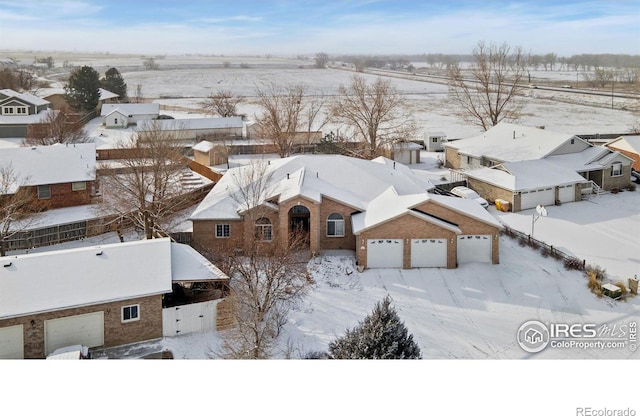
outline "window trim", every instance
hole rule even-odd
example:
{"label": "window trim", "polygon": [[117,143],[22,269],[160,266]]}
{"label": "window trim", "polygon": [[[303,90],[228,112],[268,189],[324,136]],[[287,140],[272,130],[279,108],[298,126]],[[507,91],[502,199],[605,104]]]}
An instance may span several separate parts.
{"label": "window trim", "polygon": [[[37,196],[39,200],[47,199],[51,199],[51,186],[47,184],[48,185],[37,185]],[[42,194],[45,193],[40,190],[42,189],[47,189],[46,195],[47,193],[48,195],[47,196],[43,196]]]}
{"label": "window trim", "polygon": [[[327,217],[326,224],[326,236],[330,238],[340,238],[345,236],[345,220],[343,215],[337,212],[333,212]],[[330,234],[329,224],[333,222],[334,234]],[[341,225],[341,234],[338,234],[338,225]],[[340,217],[340,219],[336,218],[330,218],[335,215]]]}
{"label": "window trim", "polygon": [[215,234],[216,238],[229,238],[230,236],[230,224],[226,223],[222,224],[216,224]]}
{"label": "window trim", "polygon": [[262,217],[257,219],[254,225],[255,234],[257,241],[270,242],[273,240],[273,225],[270,219],[265,217]]}
{"label": "window trim", "polygon": [[[140,304],[131,304],[133,305],[129,305],[123,306],[121,308],[121,323],[126,323],[138,321],[140,320]],[[135,308],[136,314],[135,318],[131,318],[126,319],[125,316],[125,309],[129,309],[130,310],[129,315],[131,316],[131,311],[134,307]]]}
{"label": "window trim", "polygon": [[[612,164],[611,169],[611,177],[619,177],[623,175],[623,167],[621,162],[616,162]],[[616,169],[619,172],[617,173],[616,174]]]}
{"label": "window trim", "polygon": [[71,183],[72,191],[83,191],[87,189],[87,186],[86,181],[77,181]]}

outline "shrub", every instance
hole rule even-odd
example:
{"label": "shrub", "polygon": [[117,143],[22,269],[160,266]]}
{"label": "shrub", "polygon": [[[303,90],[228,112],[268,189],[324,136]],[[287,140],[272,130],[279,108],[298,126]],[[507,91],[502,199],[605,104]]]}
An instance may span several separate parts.
{"label": "shrub", "polygon": [[575,257],[570,257],[565,259],[564,264],[565,269],[570,270],[582,270],[583,268],[583,261]]}
{"label": "shrub", "polygon": [[626,189],[629,191],[635,191],[636,189],[636,184],[632,183],[630,183]]}
{"label": "shrub", "polygon": [[621,289],[621,299],[626,299],[628,294],[628,290],[625,284],[621,281],[618,281],[613,284]]}
{"label": "shrub", "polygon": [[347,330],[344,336],[330,343],[329,348],[331,357],[337,359],[414,359],[421,358],[421,353],[419,347],[413,340],[413,335],[409,334],[407,328],[399,318],[394,308],[390,305],[391,301],[387,295],[382,302],[378,302],[371,313],[360,324],[351,330]]}
{"label": "shrub", "polygon": [[606,270],[596,265],[587,265],[585,268],[586,273],[589,278],[593,275],[595,279],[602,281],[606,275]]}

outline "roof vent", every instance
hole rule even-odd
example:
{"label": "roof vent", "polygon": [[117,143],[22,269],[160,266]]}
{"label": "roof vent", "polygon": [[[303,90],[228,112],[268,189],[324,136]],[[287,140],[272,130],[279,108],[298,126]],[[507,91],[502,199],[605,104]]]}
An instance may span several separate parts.
{"label": "roof vent", "polygon": [[10,263],[6,263],[2,266],[6,268],[7,268],[12,266],[12,262],[8,262]]}
{"label": "roof vent", "polygon": [[287,180],[290,179],[290,176],[288,172],[287,175]]}

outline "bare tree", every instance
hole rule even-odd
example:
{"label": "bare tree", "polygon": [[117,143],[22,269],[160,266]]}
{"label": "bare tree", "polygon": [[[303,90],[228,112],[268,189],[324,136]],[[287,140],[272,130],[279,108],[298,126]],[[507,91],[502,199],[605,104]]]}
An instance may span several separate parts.
{"label": "bare tree", "polygon": [[300,132],[307,131],[309,138],[311,134],[311,127],[316,121],[324,104],[324,99],[318,99],[314,100],[305,95],[305,87],[301,85],[290,85],[281,88],[272,82],[266,89],[256,88],[257,102],[263,113],[256,118],[263,136],[274,144],[280,157],[288,157],[293,151]]}
{"label": "bare tree", "polygon": [[50,145],[58,143],[66,144],[67,143],[81,143],[86,142],[90,139],[86,134],[81,123],[73,115],[69,113],[66,106],[59,111],[49,110],[47,114],[40,124],[31,125],[23,142],[27,146],[38,145]]}
{"label": "bare tree", "polygon": [[523,87],[522,82],[526,72],[525,63],[525,55],[520,47],[512,48],[505,43],[499,46],[494,44],[486,45],[480,41],[473,52],[473,61],[469,70],[464,70],[458,65],[451,66],[449,70],[449,97],[460,108],[459,115],[466,121],[479,126],[486,130],[494,126],[503,120],[512,121],[520,118],[521,106],[518,97]]}
{"label": "bare tree", "polygon": [[189,162],[182,154],[178,134],[161,129],[157,122],[148,131],[141,131],[127,141],[119,143],[118,147],[125,157],[119,161],[120,166],[115,170],[104,163],[100,168],[101,185],[107,210],[124,218],[128,219],[144,230],[146,239],[154,238],[158,232],[164,231],[162,224],[178,210],[184,208],[183,188],[180,182],[180,172],[187,168]]}
{"label": "bare tree", "polygon": [[10,238],[19,233],[33,224],[33,218],[29,215],[39,210],[39,206],[36,194],[26,186],[29,178],[22,178],[15,170],[11,164],[0,166],[0,256],[5,256],[7,248],[6,243]]}
{"label": "bare tree", "polygon": [[352,130],[354,137],[365,145],[365,152],[364,157],[372,158],[380,155],[385,145],[398,141],[406,139],[415,133],[415,127],[405,99],[391,83],[388,79],[379,78],[369,85],[362,76],[354,75],[351,79],[351,83],[347,86],[341,85],[338,90],[340,96],[332,103],[330,111],[333,119],[344,123]]}
{"label": "bare tree", "polygon": [[315,54],[315,67],[318,68],[322,69],[326,68],[326,66],[329,60],[329,55],[326,53],[322,52]]}
{"label": "bare tree", "polygon": [[238,116],[237,110],[237,106],[243,101],[243,97],[236,96],[229,90],[219,90],[208,97],[202,102],[202,106],[211,113],[223,117],[227,117]]}
{"label": "bare tree", "polygon": [[234,328],[227,331],[223,347],[230,358],[264,359],[269,357],[285,324],[289,310],[307,292],[310,282],[304,262],[298,262],[298,253],[300,248],[304,247],[304,236],[297,234],[284,235],[288,230],[281,230],[275,234],[270,225],[264,226],[260,220],[274,212],[263,205],[272,190],[272,178],[266,161],[256,161],[250,165],[241,167],[227,173],[232,176],[233,188],[233,198],[238,204],[243,217],[243,222],[251,227],[255,225],[254,232],[245,233],[244,243],[245,249],[241,255],[236,252],[218,253],[218,257],[222,262],[216,262],[222,270],[230,276],[230,295],[227,300],[230,304],[235,324]]}

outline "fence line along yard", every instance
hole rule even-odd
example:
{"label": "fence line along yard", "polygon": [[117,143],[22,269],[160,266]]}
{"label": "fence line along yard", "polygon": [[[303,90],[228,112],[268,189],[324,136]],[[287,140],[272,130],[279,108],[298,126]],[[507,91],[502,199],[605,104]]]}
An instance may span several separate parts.
{"label": "fence line along yard", "polygon": [[543,257],[551,257],[557,260],[563,261],[566,268],[571,269],[584,271],[586,267],[586,259],[580,259],[540,240],[536,239],[530,235],[529,235],[504,225],[504,229],[500,232],[507,236],[518,240],[520,245],[522,246],[526,245],[534,249],[540,249]]}

